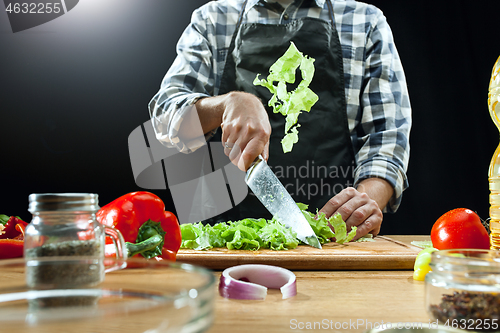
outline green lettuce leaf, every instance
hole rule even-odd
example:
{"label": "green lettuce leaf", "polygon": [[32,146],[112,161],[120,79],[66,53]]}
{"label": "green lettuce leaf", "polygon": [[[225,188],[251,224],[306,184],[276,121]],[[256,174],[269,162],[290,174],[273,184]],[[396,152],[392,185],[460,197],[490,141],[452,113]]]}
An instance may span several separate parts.
{"label": "green lettuce leaf", "polygon": [[320,214],[317,219],[315,216],[316,215],[304,210],[302,212],[311,226],[313,230],[321,244],[324,244],[330,242],[330,238],[333,238],[335,235],[328,224],[328,220],[326,218],[324,213]]}
{"label": "green lettuce leaf", "polygon": [[236,229],[234,233],[232,233],[232,240],[227,242],[226,245],[228,249],[251,250],[258,250],[260,247],[260,243],[258,240],[254,239],[250,239],[245,236],[249,235],[244,232],[246,231],[241,231],[241,229]]}
{"label": "green lettuce leaf", "polygon": [[[290,152],[294,144],[298,142],[298,116],[303,111],[309,112],[314,104],[318,101],[319,97],[308,87],[313,79],[315,70],[314,65],[315,58],[310,58],[299,51],[292,41],[290,46],[284,54],[270,67],[269,74],[266,79],[260,79],[259,73],[254,80],[253,85],[262,86],[266,88],[271,92],[272,96],[268,103],[275,113],[280,113],[286,117],[285,128],[285,135],[281,142],[284,153]],[[294,91],[288,92],[286,83],[295,84],[295,74],[298,67],[301,72],[302,80]]]}
{"label": "green lettuce leaf", "polygon": [[328,219],[328,221],[335,231],[334,233],[335,241],[340,244],[343,244],[350,241],[355,237],[356,233],[357,227],[352,227],[350,232],[348,234],[347,231],[346,224],[342,219],[340,213],[336,213]]}
{"label": "green lettuce leaf", "polygon": [[432,241],[411,241],[411,243],[410,244],[424,249],[429,248],[433,248],[433,246]]}
{"label": "green lettuce leaf", "polygon": [[281,142],[284,153],[290,152],[292,149],[294,144],[298,142],[298,131],[296,127],[292,128],[291,132],[287,133],[284,137]]}
{"label": "green lettuce leaf", "polygon": [[[231,221],[219,223],[213,226],[209,225],[204,225],[200,222],[193,224],[184,224],[180,225],[182,238],[181,248],[200,250],[207,250],[213,248],[227,247],[228,249],[251,250],[267,249],[278,250],[286,250],[296,248],[300,242],[297,238],[296,234],[292,229],[288,228],[275,219],[267,220],[263,218],[259,219],[247,218],[239,221]],[[329,243],[333,238],[338,243],[342,244],[352,240],[356,233],[355,226],[348,234],[345,222],[338,213],[327,219],[324,213],[319,214],[308,211],[308,206],[299,202],[297,204],[316,235],[321,244]]]}
{"label": "green lettuce leaf", "polygon": [[355,242],[373,242],[376,240],[373,238],[373,234],[367,234],[357,239]]}
{"label": "green lettuce leaf", "polygon": [[273,250],[286,250],[295,248],[298,246],[299,242],[296,237],[297,237],[296,233],[291,229],[283,225],[277,220],[273,219],[266,226],[260,230],[260,236],[265,248],[269,248]]}
{"label": "green lettuce leaf", "polygon": [[[357,228],[354,226],[348,234],[346,224],[339,213],[335,214],[327,219],[325,213],[318,213],[314,214],[308,211],[308,206],[299,202],[298,205],[305,217],[311,226],[321,244],[329,243],[331,238],[335,238],[335,241],[340,244],[351,241],[355,237]],[[331,226],[335,230],[333,232]]]}
{"label": "green lettuce leaf", "polygon": [[181,246],[183,248],[199,250],[204,250],[216,247],[224,247],[226,242],[222,235],[222,234],[229,226],[225,223],[219,223],[213,227],[209,225],[204,225],[200,222],[193,224],[183,224],[180,226],[182,239]]}

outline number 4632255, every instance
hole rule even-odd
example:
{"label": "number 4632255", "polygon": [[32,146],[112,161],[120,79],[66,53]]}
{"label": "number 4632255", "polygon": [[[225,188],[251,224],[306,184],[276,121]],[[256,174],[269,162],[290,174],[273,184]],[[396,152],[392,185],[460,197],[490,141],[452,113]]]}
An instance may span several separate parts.
{"label": "number 4632255", "polygon": [[61,3],[9,3],[6,8],[6,12],[18,14],[18,13],[29,14],[48,14],[53,13],[57,14],[61,12]]}

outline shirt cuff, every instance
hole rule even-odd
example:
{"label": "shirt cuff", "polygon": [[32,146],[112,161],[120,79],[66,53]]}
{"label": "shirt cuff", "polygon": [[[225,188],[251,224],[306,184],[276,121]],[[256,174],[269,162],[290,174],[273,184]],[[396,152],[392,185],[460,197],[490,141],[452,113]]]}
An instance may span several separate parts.
{"label": "shirt cuff", "polygon": [[394,192],[387,205],[383,210],[383,212],[395,213],[400,205],[402,198],[403,191],[409,186],[406,173],[393,163],[389,161],[380,159],[374,159],[376,160],[371,160],[359,165],[355,170],[355,177],[354,188],[363,180],[369,178],[380,178],[389,182],[394,189]]}
{"label": "shirt cuff", "polygon": [[179,137],[179,130],[183,121],[187,116],[188,112],[195,112],[194,105],[199,99],[207,96],[203,94],[194,94],[181,102],[179,101],[173,105],[171,110],[162,113],[152,119],[157,139],[166,146],[171,147],[175,147],[180,153],[190,153],[195,151],[206,144],[206,141],[214,134],[211,132],[203,135],[201,132],[199,136],[188,141],[182,141]]}

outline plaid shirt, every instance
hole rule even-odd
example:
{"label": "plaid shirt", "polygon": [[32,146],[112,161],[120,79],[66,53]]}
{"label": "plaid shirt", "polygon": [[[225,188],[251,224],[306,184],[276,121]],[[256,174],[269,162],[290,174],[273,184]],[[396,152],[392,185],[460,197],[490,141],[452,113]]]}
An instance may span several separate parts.
{"label": "plaid shirt", "polygon": [[[409,134],[411,126],[411,109],[403,69],[393,39],[392,33],[382,12],[374,6],[354,1],[332,0],[335,22],[342,47],[348,120],[349,129],[356,157],[355,184],[366,178],[375,177],[386,179],[396,189],[385,211],[395,212],[400,203],[403,191],[408,185],[406,174],[409,157]],[[218,94],[223,70],[227,53],[244,0],[220,0],[207,3],[193,13],[191,22],[182,35],[177,46],[177,57],[165,77],[158,92],[149,103],[149,110],[158,140],[168,146],[176,146],[181,152],[189,152],[206,143],[199,140],[181,142],[177,137],[179,126],[188,109],[200,98]],[[270,0],[248,0],[242,23],[281,24],[301,17],[314,17],[331,22],[326,0],[294,0],[285,8]]]}

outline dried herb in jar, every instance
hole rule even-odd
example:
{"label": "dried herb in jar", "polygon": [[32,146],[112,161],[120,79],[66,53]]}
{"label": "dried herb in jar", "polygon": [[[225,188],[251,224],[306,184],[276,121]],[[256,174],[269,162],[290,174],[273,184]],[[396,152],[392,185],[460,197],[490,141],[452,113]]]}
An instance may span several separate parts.
{"label": "dried herb in jar", "polygon": [[[35,289],[60,289],[85,288],[94,286],[101,282],[104,276],[103,258],[101,243],[96,240],[74,240],[42,245],[38,247],[27,249],[26,254],[27,265],[26,270],[26,280],[29,287]],[[83,306],[95,303],[98,298],[91,296],[70,296],[66,297],[50,297],[37,300],[30,305],[37,307],[72,306]],[[67,257],[63,261],[59,257]],[[54,260],[49,259],[54,256]]]}
{"label": "dried herb in jar", "polygon": [[443,323],[451,321],[464,329],[471,330],[479,329],[485,332],[498,332],[498,326],[492,327],[487,327],[484,323],[496,323],[500,324],[500,294],[492,293],[477,293],[465,291],[459,292],[456,291],[451,294],[442,294],[441,303],[430,305],[430,310],[435,319]]}
{"label": "dried herb in jar", "polygon": [[[87,285],[92,285],[100,282],[103,274],[101,243],[95,240],[88,240],[84,241],[77,240],[48,244],[26,250],[26,257],[28,261],[28,266],[26,272],[28,285],[33,287],[37,286],[42,288],[47,287],[81,287]],[[43,258],[46,257],[75,257],[67,260],[57,261],[36,261],[36,258]],[[77,257],[86,257],[84,260]],[[96,257],[92,260],[88,257]]]}

